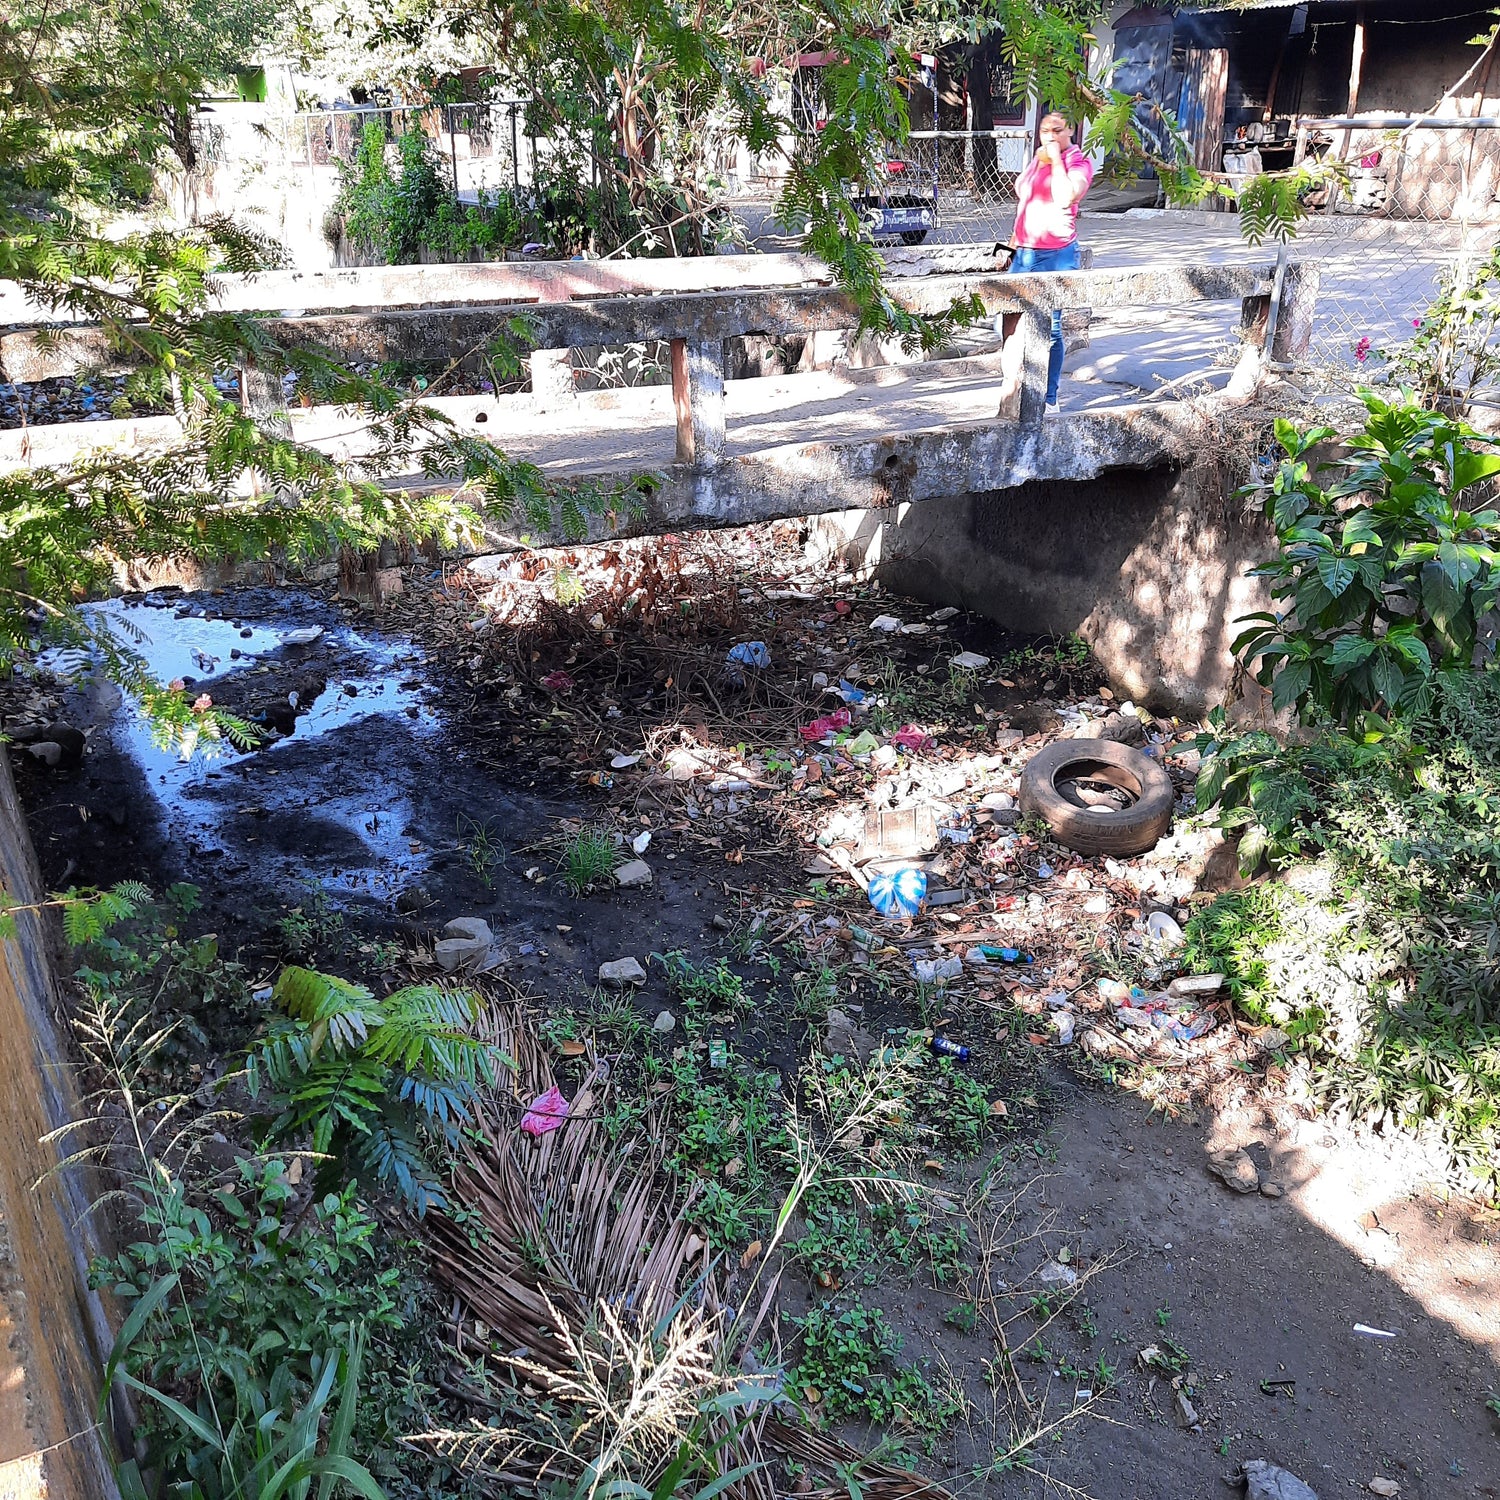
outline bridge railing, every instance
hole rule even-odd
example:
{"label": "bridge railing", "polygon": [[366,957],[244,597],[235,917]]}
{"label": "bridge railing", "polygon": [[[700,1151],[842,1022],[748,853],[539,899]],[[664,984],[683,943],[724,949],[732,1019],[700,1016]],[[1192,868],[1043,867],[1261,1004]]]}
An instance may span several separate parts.
{"label": "bridge railing", "polygon": [[[518,315],[529,318],[538,351],[646,340],[670,341],[678,463],[712,468],[725,451],[724,340],[749,334],[782,335],[848,330],[860,321],[853,299],[833,288],[787,288],[773,290],[642,295],[557,303],[451,307],[326,314],[271,321],[272,332],[285,343],[319,345],[345,357],[363,360],[435,360],[482,347]],[[958,296],[976,295],[988,316],[1004,319],[997,415],[1031,427],[1043,417],[1051,318],[1054,309],[1171,306],[1226,300],[1240,300],[1245,351],[1235,382],[1242,388],[1253,381],[1262,362],[1289,363],[1307,336],[1317,280],[1295,265],[1286,267],[1279,287],[1274,265],[1257,266],[1198,265],[1150,270],[1107,270],[1021,275],[939,275],[887,283],[892,300],[914,313],[939,313]]]}
{"label": "bridge railing", "polygon": [[[327,310],[285,312],[267,319],[269,331],[286,346],[320,346],[343,358],[364,361],[447,361],[480,352],[522,317],[532,329],[534,384],[558,350],[652,340],[670,341],[677,463],[699,469],[716,467],[726,451],[724,340],[754,334],[773,336],[849,330],[859,325],[859,311],[849,295],[827,284],[790,284],[793,274],[828,275],[815,261],[781,270],[785,284],[754,287],[733,284],[750,269],[719,272],[734,279],[728,288],[682,291],[661,289],[663,265],[694,266],[694,262],[636,262],[653,270],[640,284],[627,280],[632,271],[558,267],[526,284],[513,266],[486,278],[470,275],[490,268],[422,267],[401,272],[401,288],[384,289],[404,306],[370,305],[378,289],[359,280],[300,288],[307,303]],[[1245,266],[1205,264],[1152,268],[1009,275],[992,269],[953,273],[938,252],[916,252],[916,262],[938,267],[935,274],[893,275],[886,285],[891,300],[913,313],[939,314],[958,297],[974,296],[1003,330],[996,416],[1030,429],[1042,421],[1052,312],[1073,308],[1171,307],[1239,299],[1244,350],[1230,387],[1248,395],[1265,363],[1288,364],[1305,348],[1317,295],[1317,269],[1296,264]],[[9,379],[36,379],[110,361],[98,330],[82,325],[42,330],[34,324],[0,334],[0,367]],[[247,368],[240,384],[247,407],[272,420],[283,402],[279,380]],[[271,290],[253,283],[232,294],[237,305]],[[804,257],[723,257],[714,260],[804,261]],[[610,277],[641,289],[610,296]]]}

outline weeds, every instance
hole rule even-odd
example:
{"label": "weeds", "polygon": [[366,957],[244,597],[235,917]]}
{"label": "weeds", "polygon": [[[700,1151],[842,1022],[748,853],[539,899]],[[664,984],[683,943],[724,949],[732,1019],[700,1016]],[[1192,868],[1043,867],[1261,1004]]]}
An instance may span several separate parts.
{"label": "weeds", "polygon": [[575,897],[583,894],[594,885],[608,879],[616,867],[616,845],[612,836],[602,828],[584,827],[568,834],[564,842],[559,865],[563,886]]}
{"label": "weeds", "polygon": [[799,1016],[820,1024],[840,998],[839,972],[824,965],[811,971],[800,971],[792,975],[792,988],[795,1013]]}
{"label": "weeds", "polygon": [[1212,736],[1199,787],[1200,806],[1219,805],[1221,823],[1239,831],[1242,864],[1265,857],[1290,867],[1285,879],[1226,894],[1193,916],[1183,961],[1226,973],[1235,1004],[1251,1019],[1278,1029],[1310,1096],[1370,1122],[1414,1130],[1435,1120],[1462,1169],[1494,1191],[1500,1179],[1500,986],[1495,963],[1500,933],[1500,672],[1442,675],[1430,709],[1400,733],[1361,743],[1328,729],[1284,750],[1265,734]]}
{"label": "weeds", "polygon": [[458,821],[458,836],[470,871],[485,889],[493,888],[493,873],[496,866],[504,858],[504,851],[494,837],[487,822],[481,822],[460,814]]}
{"label": "weeds", "polygon": [[926,1433],[942,1431],[962,1407],[953,1395],[941,1392],[917,1368],[894,1368],[894,1361],[902,1347],[901,1337],[890,1326],[883,1312],[856,1304],[841,1310],[826,1302],[795,1321],[801,1349],[790,1378],[795,1391],[830,1418],[860,1415],[885,1426],[900,1421]]}
{"label": "weeds", "polygon": [[345,913],[320,889],[312,887],[304,901],[284,914],[278,923],[282,946],[289,957],[304,959],[322,951],[335,958],[342,956],[348,944]]}
{"label": "weeds", "polygon": [[663,967],[672,990],[690,1012],[732,1015],[749,1009],[750,1001],[745,992],[743,979],[731,969],[722,957],[709,964],[696,965],[679,949],[661,955],[652,955]]}

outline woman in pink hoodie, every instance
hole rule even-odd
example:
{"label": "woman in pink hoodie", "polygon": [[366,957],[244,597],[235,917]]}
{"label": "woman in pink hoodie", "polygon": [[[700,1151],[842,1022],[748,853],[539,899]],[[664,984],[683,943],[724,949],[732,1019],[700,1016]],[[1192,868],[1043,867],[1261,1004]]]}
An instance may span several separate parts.
{"label": "woman in pink hoodie", "polygon": [[[1013,273],[1077,270],[1079,261],[1076,227],[1079,206],[1093,179],[1094,167],[1087,157],[1072,143],[1071,128],[1062,114],[1049,113],[1040,122],[1040,149],[1021,174],[1017,183],[1018,209],[1014,237],[1017,248],[1009,268]],[[1064,351],[1061,312],[1053,311],[1046,398],[1049,409],[1056,407]]]}

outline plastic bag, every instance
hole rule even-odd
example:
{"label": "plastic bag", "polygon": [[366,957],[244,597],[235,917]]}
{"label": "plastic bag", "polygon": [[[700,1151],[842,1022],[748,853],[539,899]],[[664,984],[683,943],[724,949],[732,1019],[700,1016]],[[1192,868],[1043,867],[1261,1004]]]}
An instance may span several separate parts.
{"label": "plastic bag", "polygon": [[922,870],[907,866],[893,872],[879,874],[871,879],[867,893],[871,904],[882,916],[911,917],[916,915],[927,892],[927,876]]}

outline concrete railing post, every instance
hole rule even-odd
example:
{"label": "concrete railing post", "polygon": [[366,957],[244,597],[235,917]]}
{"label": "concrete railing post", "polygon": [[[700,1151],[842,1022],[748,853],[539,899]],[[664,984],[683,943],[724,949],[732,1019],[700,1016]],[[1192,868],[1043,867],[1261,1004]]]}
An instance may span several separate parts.
{"label": "concrete railing post", "polygon": [[1277,365],[1290,364],[1305,357],[1310,349],[1321,277],[1320,268],[1315,264],[1294,261],[1285,267],[1280,294],[1280,303],[1274,329],[1271,336],[1270,361]]}
{"label": "concrete railing post", "polygon": [[1003,321],[1002,378],[1000,401],[997,415],[1016,421],[1025,428],[1039,425],[1044,418],[1047,372],[1051,335],[1051,308],[1029,304],[1022,312],[1005,316]]}
{"label": "concrete railing post", "polygon": [[[538,349],[528,357],[534,406],[541,411],[576,400],[577,390],[570,348]],[[568,294],[551,281],[539,287],[539,302],[546,304],[567,301]]]}
{"label": "concrete railing post", "polygon": [[555,350],[536,350],[528,357],[533,397],[538,408],[543,409],[572,401],[577,395],[570,349]]}
{"label": "concrete railing post", "polygon": [[243,363],[239,368],[240,402],[242,413],[256,421],[260,427],[278,437],[288,439],[292,436],[290,418],[280,375]]}
{"label": "concrete railing post", "polygon": [[671,362],[673,397],[676,420],[676,463],[700,468],[714,467],[722,460],[726,442],[723,340],[677,339],[671,340]]}

